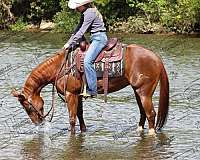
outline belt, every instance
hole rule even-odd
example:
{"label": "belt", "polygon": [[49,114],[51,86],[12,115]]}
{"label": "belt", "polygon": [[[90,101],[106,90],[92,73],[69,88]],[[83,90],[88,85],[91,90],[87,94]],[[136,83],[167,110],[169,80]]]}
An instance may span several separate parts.
{"label": "belt", "polygon": [[98,30],[100,31],[91,32],[91,34],[97,33],[100,32],[106,32],[106,30]]}

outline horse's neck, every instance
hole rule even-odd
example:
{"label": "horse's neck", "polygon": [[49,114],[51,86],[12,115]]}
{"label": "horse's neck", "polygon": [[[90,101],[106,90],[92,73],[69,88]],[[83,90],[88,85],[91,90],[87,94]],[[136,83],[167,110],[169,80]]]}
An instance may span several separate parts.
{"label": "horse's neck", "polygon": [[22,90],[22,92],[27,98],[32,97],[34,95],[39,94],[40,96],[40,92],[38,91],[39,89],[39,87],[36,87],[32,85],[28,85],[26,82]]}
{"label": "horse's neck", "polygon": [[40,64],[34,69],[33,70],[27,79],[23,88],[22,93],[24,93],[27,97],[32,96],[37,94],[39,95],[42,88],[47,85],[54,82],[56,76],[58,71],[59,71],[61,65],[64,58],[64,52],[59,52],[61,53],[58,53],[52,57],[46,60]]}

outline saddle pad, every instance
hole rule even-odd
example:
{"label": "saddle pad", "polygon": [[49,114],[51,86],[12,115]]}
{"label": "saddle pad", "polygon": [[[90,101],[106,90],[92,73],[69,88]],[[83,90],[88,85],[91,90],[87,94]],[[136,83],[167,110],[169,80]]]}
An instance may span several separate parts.
{"label": "saddle pad", "polygon": [[[108,73],[108,77],[119,77],[123,75],[124,73],[124,61],[122,58],[122,60],[115,62],[110,62],[109,65]],[[98,62],[94,63],[94,67],[96,71],[97,78],[102,78],[104,73],[104,67],[105,63],[100,61],[101,62]],[[73,76],[77,76],[77,74],[78,70],[76,66],[71,69],[71,73]]]}
{"label": "saddle pad", "polygon": [[[118,77],[122,76],[124,72],[124,68],[123,59],[120,61],[114,62],[110,62],[109,64],[108,73],[108,77]],[[98,78],[99,78],[103,77],[104,71],[104,67],[105,63],[100,61],[101,62],[94,63],[94,67],[96,71],[97,77]]]}
{"label": "saddle pad", "polygon": [[[119,45],[116,47],[118,52],[115,51],[117,50],[111,50],[112,54],[111,59],[109,59],[108,76],[109,77],[119,77],[123,75],[124,73],[124,62],[123,55],[125,48],[120,46],[122,46],[121,44],[117,44]],[[84,52],[81,52],[79,48],[72,53],[74,54],[70,54],[68,57],[68,66],[70,66],[75,60],[76,64],[71,70],[71,73],[75,76],[80,75],[81,72],[82,74],[84,70],[83,67],[83,62],[85,54]],[[101,61],[95,61],[94,66],[95,69],[97,74],[97,78],[99,78],[103,77],[105,62],[105,58],[102,58]],[[119,52],[120,50],[120,54]]]}

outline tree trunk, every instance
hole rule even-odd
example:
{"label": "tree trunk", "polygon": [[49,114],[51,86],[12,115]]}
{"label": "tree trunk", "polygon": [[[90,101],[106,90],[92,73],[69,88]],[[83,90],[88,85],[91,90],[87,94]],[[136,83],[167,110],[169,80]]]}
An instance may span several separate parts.
{"label": "tree trunk", "polygon": [[3,0],[1,0],[3,8],[6,10],[7,10],[7,12],[11,20],[14,20],[15,18],[11,11],[10,12],[10,8],[5,4]]}

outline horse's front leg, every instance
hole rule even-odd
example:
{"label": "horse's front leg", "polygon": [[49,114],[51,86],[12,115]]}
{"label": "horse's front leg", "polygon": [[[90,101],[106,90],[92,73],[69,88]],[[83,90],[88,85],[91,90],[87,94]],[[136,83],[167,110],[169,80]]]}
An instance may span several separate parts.
{"label": "horse's front leg", "polygon": [[76,116],[77,116],[78,98],[78,95],[73,94],[69,92],[67,92],[65,96],[65,98],[67,102],[68,109],[69,115],[69,119],[71,131],[72,134],[75,134]]}
{"label": "horse's front leg", "polygon": [[86,128],[83,117],[83,107],[82,96],[79,96],[78,101],[78,106],[77,115],[79,120],[80,128],[81,132],[85,132],[86,130]]}

